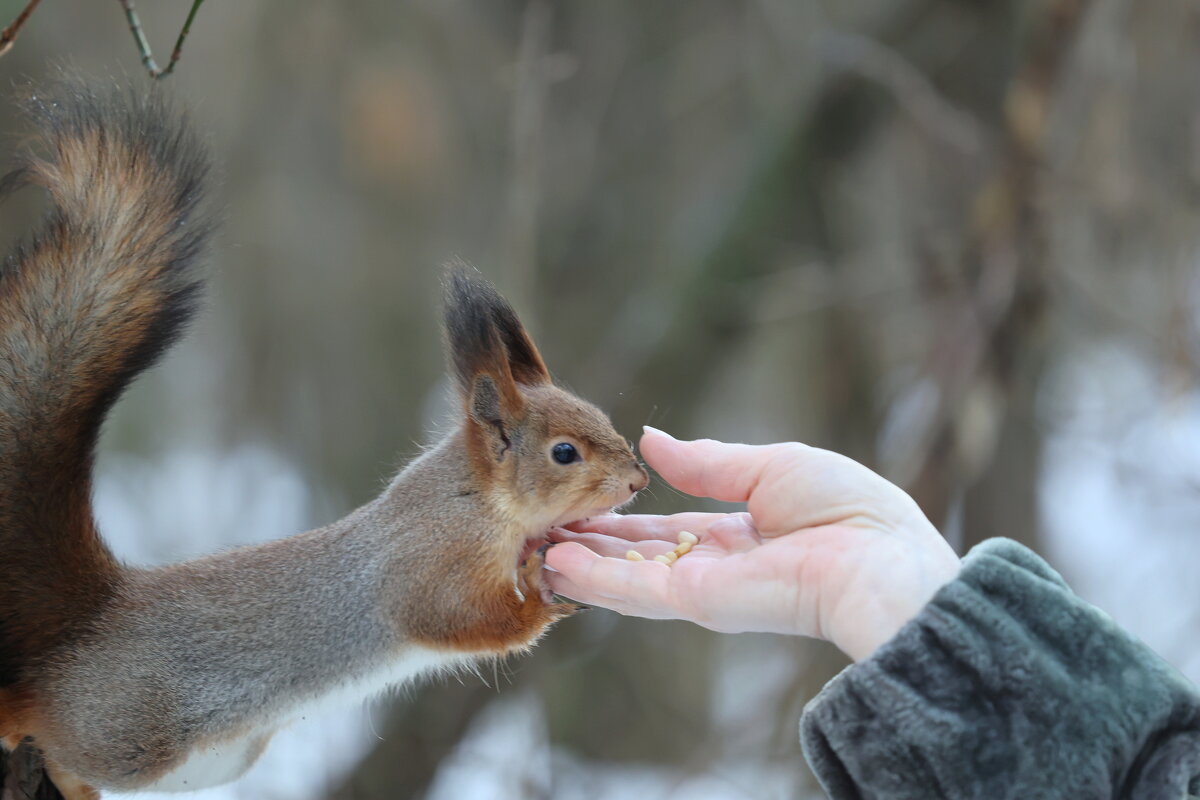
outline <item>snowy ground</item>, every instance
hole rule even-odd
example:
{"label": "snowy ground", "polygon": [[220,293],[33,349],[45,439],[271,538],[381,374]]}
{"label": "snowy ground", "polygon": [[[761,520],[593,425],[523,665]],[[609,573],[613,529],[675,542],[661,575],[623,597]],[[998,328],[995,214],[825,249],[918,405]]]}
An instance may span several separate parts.
{"label": "snowy ground", "polygon": [[1098,346],[1071,364],[1048,389],[1045,416],[1051,425],[1042,484],[1041,508],[1048,558],[1082,597],[1097,605],[1196,682],[1200,683],[1200,587],[1195,575],[1200,559],[1200,391],[1175,389],[1134,353],[1116,346]]}
{"label": "snowy ground", "polygon": [[[304,480],[287,462],[258,447],[244,447],[233,452],[174,451],[160,463],[110,457],[103,459],[96,486],[96,510],[101,529],[119,556],[132,563],[147,565],[180,560],[243,544],[253,543],[296,533],[309,528],[312,501]],[[368,750],[374,738],[369,707],[365,704],[291,726],[278,733],[262,757],[242,779],[230,785],[185,795],[150,793],[124,794],[106,793],[106,797],[125,797],[154,800],[185,797],[196,800],[294,800],[323,797]]]}

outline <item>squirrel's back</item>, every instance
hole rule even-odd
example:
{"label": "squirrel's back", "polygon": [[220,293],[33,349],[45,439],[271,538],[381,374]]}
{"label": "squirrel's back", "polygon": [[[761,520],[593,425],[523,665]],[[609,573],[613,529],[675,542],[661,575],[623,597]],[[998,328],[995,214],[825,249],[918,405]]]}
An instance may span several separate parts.
{"label": "squirrel's back", "polygon": [[172,343],[194,311],[201,280],[195,266],[212,227],[203,202],[208,162],[204,149],[159,94],[113,89],[104,93],[67,81],[44,92],[30,92],[25,105],[36,126],[38,154],[26,153],[4,181],[4,188],[31,183],[47,190],[51,206],[38,232],[14,251],[0,267],[0,689],[13,684],[45,654],[87,627],[89,619],[117,586],[119,567],[95,531],[90,502],[92,454],[104,416],[125,387]]}

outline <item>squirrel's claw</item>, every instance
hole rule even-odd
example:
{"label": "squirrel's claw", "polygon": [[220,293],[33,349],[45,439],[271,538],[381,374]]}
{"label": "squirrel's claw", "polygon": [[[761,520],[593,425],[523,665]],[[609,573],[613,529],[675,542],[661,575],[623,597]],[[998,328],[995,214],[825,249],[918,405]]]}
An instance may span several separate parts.
{"label": "squirrel's claw", "polygon": [[560,601],[546,583],[543,576],[543,568],[545,564],[545,554],[554,543],[546,543],[529,555],[520,565],[517,576],[517,589],[528,602],[534,601],[546,606],[551,610],[555,619],[570,616],[585,608],[574,603]]}

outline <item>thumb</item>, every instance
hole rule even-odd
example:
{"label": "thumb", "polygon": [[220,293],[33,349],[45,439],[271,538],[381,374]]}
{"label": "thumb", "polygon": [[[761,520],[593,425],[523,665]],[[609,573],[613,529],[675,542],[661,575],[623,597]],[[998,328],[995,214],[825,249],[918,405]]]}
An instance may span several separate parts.
{"label": "thumb", "polygon": [[760,446],[726,443],[709,439],[682,441],[652,427],[645,426],[639,449],[644,459],[664,480],[685,493],[730,502],[746,502],[759,484],[767,468],[783,449],[794,445],[770,445]]}

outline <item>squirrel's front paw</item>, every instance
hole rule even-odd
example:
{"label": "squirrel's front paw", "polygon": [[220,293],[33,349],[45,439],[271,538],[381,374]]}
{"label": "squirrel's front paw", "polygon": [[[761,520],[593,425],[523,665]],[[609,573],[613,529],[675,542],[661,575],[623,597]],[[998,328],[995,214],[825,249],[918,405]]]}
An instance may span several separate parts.
{"label": "squirrel's front paw", "polygon": [[543,568],[545,564],[545,552],[553,545],[545,544],[529,555],[518,567],[516,587],[527,603],[539,602],[553,612],[556,619],[572,615],[585,607],[569,602],[556,602],[554,593],[545,582],[543,575]]}

